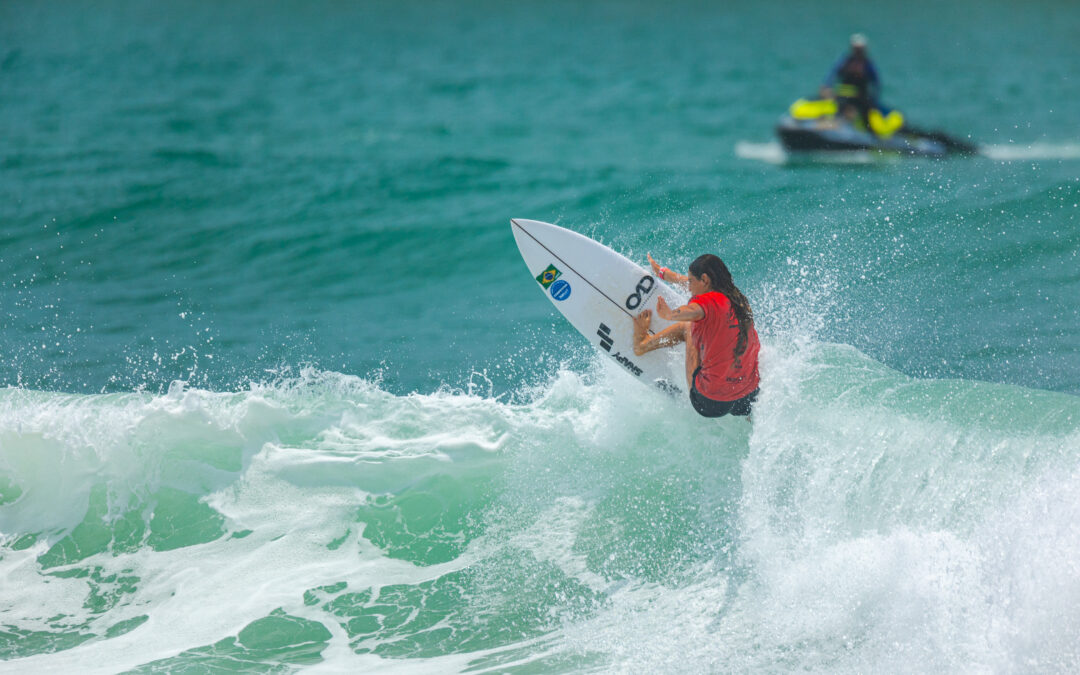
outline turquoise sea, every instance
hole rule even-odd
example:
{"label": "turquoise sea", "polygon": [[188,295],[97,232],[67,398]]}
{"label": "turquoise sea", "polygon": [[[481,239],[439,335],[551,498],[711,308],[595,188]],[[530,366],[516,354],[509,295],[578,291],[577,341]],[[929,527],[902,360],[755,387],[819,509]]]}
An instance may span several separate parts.
{"label": "turquoise sea", "polygon": [[[1080,669],[1080,90],[1080,4],[1058,1],[664,3],[640,1],[177,2],[13,0],[0,4],[0,673],[382,672],[641,673],[1075,672]],[[634,385],[555,313],[522,263],[509,229],[511,216],[560,223],[644,263],[646,253],[681,269],[703,251],[721,254],[754,308],[762,341],[763,390],[752,421],[699,419],[686,402]],[[855,30],[867,34],[887,101],[919,126],[939,128],[979,144],[982,156],[941,160],[856,155],[829,162],[783,157],[771,129],[793,99],[811,94]]]}

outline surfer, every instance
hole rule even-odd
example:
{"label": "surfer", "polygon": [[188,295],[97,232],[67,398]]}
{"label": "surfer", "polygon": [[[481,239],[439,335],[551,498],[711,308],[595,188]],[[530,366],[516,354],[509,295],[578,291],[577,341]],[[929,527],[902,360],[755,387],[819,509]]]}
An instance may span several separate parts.
{"label": "surfer", "polygon": [[656,312],[662,319],[678,322],[650,336],[651,310],[645,310],[634,318],[634,352],[639,356],[654,350],[686,343],[686,373],[692,407],[704,417],[718,417],[726,415],[749,416],[759,387],[758,356],[760,345],[753,321],[753,313],[746,298],[734,284],[728,269],[720,257],[706,253],[692,262],[686,276],[662,267],[649,254],[648,259],[655,275],[668,282],[688,286],[692,296],[686,305],[671,310],[662,297],[657,300]]}

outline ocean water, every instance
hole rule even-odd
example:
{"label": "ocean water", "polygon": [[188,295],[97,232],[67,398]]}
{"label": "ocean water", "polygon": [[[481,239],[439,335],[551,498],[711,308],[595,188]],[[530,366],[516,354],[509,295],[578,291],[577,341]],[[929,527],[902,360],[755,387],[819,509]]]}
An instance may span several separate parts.
{"label": "ocean water", "polygon": [[[13,0],[0,9],[0,672],[828,672],[1074,672],[1080,668],[1080,302],[1080,6],[1065,2],[848,3],[462,2],[66,2]],[[632,384],[556,314],[523,266],[509,230],[511,216],[558,222],[642,261],[647,251],[674,268],[707,251],[722,255],[754,308],[762,343],[763,392],[752,419],[702,420],[683,402]],[[784,157],[771,128],[793,98],[811,94],[854,30],[868,34],[887,100],[920,126],[940,128],[979,144],[981,157],[941,160],[853,155],[832,161]]]}

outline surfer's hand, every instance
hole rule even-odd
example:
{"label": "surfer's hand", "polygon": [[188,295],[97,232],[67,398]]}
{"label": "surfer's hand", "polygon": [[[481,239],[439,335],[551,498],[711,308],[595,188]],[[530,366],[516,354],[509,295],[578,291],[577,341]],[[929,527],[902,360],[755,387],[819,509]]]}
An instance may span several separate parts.
{"label": "surfer's hand", "polygon": [[662,319],[671,320],[671,310],[662,296],[658,298],[656,308],[657,313]]}
{"label": "surfer's hand", "polygon": [[647,257],[652,269],[654,275],[659,276],[663,278],[660,273],[661,265],[654,260],[651,256],[651,254],[647,253]]}

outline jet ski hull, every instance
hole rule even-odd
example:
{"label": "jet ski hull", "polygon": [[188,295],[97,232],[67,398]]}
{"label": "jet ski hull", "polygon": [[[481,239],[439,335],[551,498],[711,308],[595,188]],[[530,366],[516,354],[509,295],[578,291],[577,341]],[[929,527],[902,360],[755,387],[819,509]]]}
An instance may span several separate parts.
{"label": "jet ski hull", "polygon": [[834,120],[824,124],[819,120],[799,120],[785,115],[778,124],[776,131],[785,150],[790,153],[862,151],[873,151],[930,157],[941,157],[954,154],[973,154],[978,151],[974,146],[937,132],[902,131],[886,138],[880,137],[870,132],[857,129],[846,123],[839,123]]}

